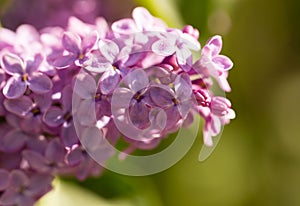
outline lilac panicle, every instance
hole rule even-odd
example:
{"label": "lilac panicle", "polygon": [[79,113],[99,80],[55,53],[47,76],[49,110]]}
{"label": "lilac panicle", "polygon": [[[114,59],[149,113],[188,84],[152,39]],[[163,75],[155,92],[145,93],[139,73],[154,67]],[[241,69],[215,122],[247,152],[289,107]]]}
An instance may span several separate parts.
{"label": "lilac panicle", "polygon": [[[203,143],[208,146],[213,146],[213,137],[220,134],[222,127],[236,117],[230,101],[224,97],[214,95],[211,88],[213,84],[212,77],[216,80],[223,91],[227,92],[231,89],[227,80],[228,73],[234,64],[229,58],[221,54],[222,40],[218,35],[212,37],[200,50],[199,31],[188,24],[181,30],[170,28],[161,20],[153,16],[145,8],[139,7],[132,11],[132,18],[127,18],[116,21],[109,25],[104,18],[99,17],[94,21],[84,22],[74,17],[70,17],[66,28],[48,27],[39,31],[30,25],[21,25],[14,32],[5,28],[0,28],[0,205],[32,205],[51,189],[51,182],[54,175],[72,175],[82,180],[90,176],[99,175],[104,168],[95,162],[103,164],[117,152],[111,147],[121,140],[128,146],[118,154],[120,159],[125,159],[127,155],[138,149],[149,150],[158,146],[160,142],[170,134],[176,132],[182,127],[187,127],[193,123],[195,115],[200,115],[205,121],[203,129]],[[201,58],[194,60],[191,52],[201,50]],[[94,153],[93,159],[87,154]]]}

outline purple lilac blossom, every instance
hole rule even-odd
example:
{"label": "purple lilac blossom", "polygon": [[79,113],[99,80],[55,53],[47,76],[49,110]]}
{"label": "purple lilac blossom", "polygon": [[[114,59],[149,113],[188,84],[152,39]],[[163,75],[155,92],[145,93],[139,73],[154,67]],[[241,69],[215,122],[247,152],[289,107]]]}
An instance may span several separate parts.
{"label": "purple lilac blossom", "polygon": [[[45,28],[39,31],[30,25],[20,25],[15,32],[4,28],[0,28],[0,181],[0,205],[32,205],[51,189],[51,182],[54,175],[71,175],[83,180],[90,176],[98,176],[103,170],[102,165],[117,152],[111,148],[119,141],[125,142],[128,146],[117,154],[121,160],[138,149],[149,150],[157,147],[168,135],[192,124],[196,114],[204,118],[203,141],[205,145],[212,146],[214,136],[220,134],[223,125],[227,124],[236,116],[229,100],[224,97],[214,95],[212,91],[212,76],[226,93],[231,90],[227,81],[228,71],[234,66],[229,58],[220,54],[223,40],[218,35],[211,38],[201,50],[201,58],[194,61],[191,50],[200,51],[199,30],[187,25],[181,30],[168,28],[163,21],[153,16],[144,8],[133,9],[132,18],[121,19],[109,25],[103,17],[86,23],[74,17],[70,17],[66,28],[54,27]],[[94,153],[93,159],[87,154]]]}
{"label": "purple lilac blossom", "polygon": [[[98,15],[103,16],[111,22],[129,15],[131,13],[129,12],[134,6],[134,0],[121,0],[123,1],[115,0],[13,0],[15,1],[10,1],[10,5],[4,12],[1,17],[1,21],[5,27],[12,29],[16,29],[18,25],[23,24],[30,24],[34,26],[39,29],[46,27],[53,26],[58,26],[65,27],[67,24],[70,16],[75,16],[80,19],[88,23],[92,23]],[[119,6],[114,6],[117,4]]]}

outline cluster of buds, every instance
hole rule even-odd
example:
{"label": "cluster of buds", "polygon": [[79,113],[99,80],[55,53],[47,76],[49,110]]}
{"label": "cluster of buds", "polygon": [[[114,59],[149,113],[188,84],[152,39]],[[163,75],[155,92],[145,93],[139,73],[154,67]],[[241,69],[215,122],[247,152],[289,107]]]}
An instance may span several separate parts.
{"label": "cluster of buds", "polygon": [[[67,28],[48,27],[38,31],[30,25],[20,25],[15,32],[4,28],[0,28],[0,180],[0,205],[31,205],[51,189],[52,175],[73,175],[82,180],[93,175],[99,175],[104,168],[98,162],[104,162],[116,153],[111,147],[121,140],[129,146],[119,154],[120,159],[137,149],[153,149],[168,135],[192,124],[195,115],[201,115],[205,121],[203,130],[204,144],[210,147],[213,143],[212,137],[220,133],[222,126],[228,123],[235,115],[229,100],[224,97],[214,95],[211,90],[214,78],[224,92],[231,91],[227,81],[228,71],[233,65],[229,58],[220,54],[222,46],[221,36],[213,36],[201,50],[201,58],[193,62],[192,50],[200,52],[199,31],[191,26],[186,26],[181,30],[168,28],[163,21],[153,16],[144,8],[133,9],[132,18],[118,20],[109,26],[103,18],[97,18],[94,24],[87,24],[74,17],[70,18]],[[89,156],[90,152],[98,155],[93,159]]]}

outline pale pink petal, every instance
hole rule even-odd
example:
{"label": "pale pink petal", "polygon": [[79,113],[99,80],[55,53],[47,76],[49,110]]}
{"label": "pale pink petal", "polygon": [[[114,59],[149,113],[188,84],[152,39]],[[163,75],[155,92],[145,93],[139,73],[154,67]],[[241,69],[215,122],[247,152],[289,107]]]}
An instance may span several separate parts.
{"label": "pale pink petal", "polygon": [[7,54],[2,56],[1,66],[8,74],[12,75],[17,74],[22,75],[24,72],[24,63],[22,59],[16,55],[11,53]]}
{"label": "pale pink petal", "polygon": [[222,48],[222,37],[218,35],[213,36],[211,39],[209,39],[206,45],[208,46],[211,51],[212,56],[215,56],[219,54]]}
{"label": "pale pink petal", "polygon": [[113,23],[111,27],[113,31],[119,34],[125,34],[125,35],[134,33],[139,31],[135,23],[132,19],[126,18],[117,21]]}
{"label": "pale pink petal", "polygon": [[97,32],[95,31],[85,36],[84,37],[81,43],[82,53],[85,53],[89,51],[94,47],[97,42],[99,37],[97,36],[99,36]]}
{"label": "pale pink petal", "polygon": [[233,66],[233,61],[232,63],[231,59],[226,56],[222,55],[219,55],[215,57],[211,60],[221,68],[226,71],[231,69]]}
{"label": "pale pink petal", "polygon": [[132,13],[132,16],[137,25],[137,26],[141,31],[145,28],[152,26],[153,21],[153,17],[149,12],[148,10],[142,7],[138,7],[134,9]]}
{"label": "pale pink petal", "polygon": [[65,49],[72,53],[76,54],[80,54],[80,47],[81,41],[80,37],[76,34],[69,32],[65,32],[62,38],[62,43]]}
{"label": "pale pink petal", "polygon": [[98,44],[99,49],[102,55],[106,58],[108,62],[113,63],[115,63],[114,62],[120,51],[118,45],[114,42],[110,40],[100,40]]}
{"label": "pale pink petal", "polygon": [[167,39],[161,39],[152,44],[152,51],[155,53],[159,55],[165,56],[169,56],[175,53],[176,49],[174,42]]}

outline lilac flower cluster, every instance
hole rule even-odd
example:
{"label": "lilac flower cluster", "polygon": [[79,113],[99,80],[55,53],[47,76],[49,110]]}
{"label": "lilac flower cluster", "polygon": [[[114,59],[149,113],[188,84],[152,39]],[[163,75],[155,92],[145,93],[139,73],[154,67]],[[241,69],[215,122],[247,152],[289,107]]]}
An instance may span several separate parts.
{"label": "lilac flower cluster", "polygon": [[[112,21],[116,19],[121,18],[129,14],[130,9],[134,6],[134,0],[124,0],[120,1],[116,0],[8,0],[8,6],[1,15],[1,21],[2,25],[11,29],[15,29],[18,25],[26,23],[26,24],[30,24],[39,29],[48,26],[60,26],[65,27],[67,24],[69,16],[75,16],[85,22],[89,23],[93,23],[94,19],[101,14],[101,16],[106,17],[108,21]],[[118,3],[118,7],[115,7],[116,3]]]}
{"label": "lilac flower cluster", "polygon": [[[104,162],[116,153],[110,147],[122,139],[129,147],[119,154],[121,159],[136,149],[153,149],[169,134],[178,131],[181,127],[191,125],[194,115],[199,114],[204,118],[204,144],[212,146],[212,137],[220,133],[221,127],[229,122],[235,115],[229,100],[223,97],[215,96],[211,90],[214,78],[225,92],[231,90],[227,81],[228,71],[233,65],[229,58],[220,54],[222,46],[221,36],[213,36],[201,50],[201,58],[193,62],[192,50],[200,52],[199,31],[191,26],[186,26],[181,30],[168,28],[163,21],[153,16],[145,9],[140,7],[133,10],[132,18],[118,20],[109,26],[103,18],[97,18],[94,24],[87,24],[74,17],[70,17],[67,29],[56,27],[48,27],[38,31],[31,25],[20,25],[15,32],[4,28],[0,28],[0,186],[0,205],[30,205],[50,190],[53,175],[73,175],[82,180],[92,175],[99,175],[103,168],[96,162]],[[93,159],[89,156],[88,151],[98,155]]]}

